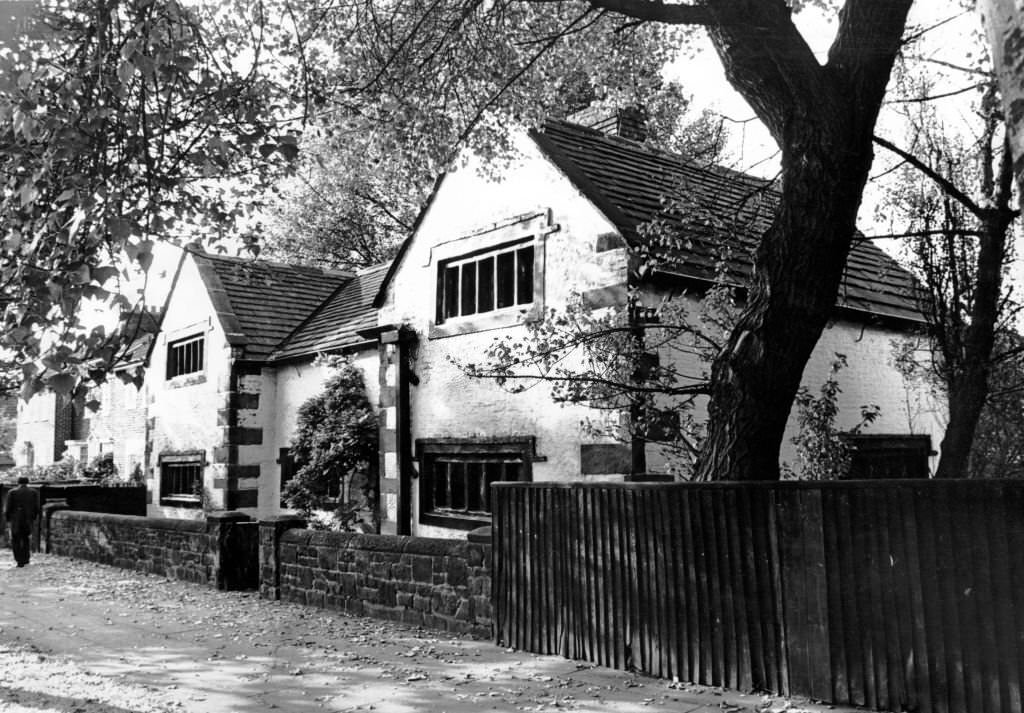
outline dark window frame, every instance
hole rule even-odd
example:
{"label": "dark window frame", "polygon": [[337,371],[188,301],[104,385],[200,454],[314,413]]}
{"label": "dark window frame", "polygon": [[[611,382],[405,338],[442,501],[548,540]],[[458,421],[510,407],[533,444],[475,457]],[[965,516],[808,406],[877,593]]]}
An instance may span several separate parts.
{"label": "dark window frame", "polygon": [[[451,321],[526,309],[536,303],[537,283],[538,247],[534,236],[528,236],[438,262],[436,306],[436,324],[441,325]],[[503,281],[502,272],[509,274]]]}
{"label": "dark window frame", "polygon": [[933,455],[930,436],[918,434],[842,434],[842,439],[851,450],[851,467],[846,479],[925,479],[931,476],[928,465],[930,455]]}
{"label": "dark window frame", "polygon": [[166,380],[170,380],[179,377],[202,373],[205,371],[206,357],[205,340],[207,336],[204,332],[168,342],[167,347]]}
{"label": "dark window frame", "polygon": [[[489,482],[508,481],[507,475],[515,469],[517,482],[532,482],[532,464],[537,460],[535,436],[524,437],[459,439],[453,438],[418,439],[415,444],[419,470],[419,520],[421,524],[467,530],[491,524]],[[453,491],[450,485],[457,480],[464,486],[462,495],[441,504],[437,504],[438,468],[446,468],[446,495],[451,499]],[[478,497],[477,504],[483,505],[484,509],[472,509],[472,497]],[[488,478],[500,474],[502,478]],[[475,480],[476,487],[470,487]]]}
{"label": "dark window frame", "polygon": [[[202,507],[202,496],[196,492],[196,482],[202,487],[204,470],[206,465],[205,451],[194,451],[185,453],[165,454],[159,457],[160,480],[159,493],[159,504],[168,506],[196,508]],[[192,482],[190,487],[185,491],[180,488],[174,488],[170,487],[173,482],[172,478],[186,477]],[[171,475],[176,472],[181,473]]]}

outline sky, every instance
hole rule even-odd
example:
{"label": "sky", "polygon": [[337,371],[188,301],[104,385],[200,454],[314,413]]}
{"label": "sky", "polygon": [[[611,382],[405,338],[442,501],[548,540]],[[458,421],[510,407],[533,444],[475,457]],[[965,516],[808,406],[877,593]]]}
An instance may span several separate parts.
{"label": "sky", "polygon": [[[681,57],[666,69],[667,76],[679,80],[688,92],[692,92],[696,108],[709,108],[729,119],[728,124],[733,134],[730,149],[733,159],[748,172],[768,177],[778,172],[777,149],[766,129],[757,120],[743,98],[728,84],[720,61],[707,38],[698,40],[697,51],[691,56]],[[956,21],[930,31],[914,54],[954,63],[965,64],[966,34],[980,27],[980,21],[972,13],[961,13],[949,2],[917,1],[912,8],[909,25],[930,27],[954,16]],[[821,63],[825,61],[836,30],[834,14],[807,8],[795,15],[796,25]],[[963,96],[942,102],[951,119],[970,110]],[[960,73],[947,71],[937,64],[931,66],[941,81],[954,84],[965,81]],[[881,130],[892,130],[897,123],[891,111],[883,109],[879,125]]]}

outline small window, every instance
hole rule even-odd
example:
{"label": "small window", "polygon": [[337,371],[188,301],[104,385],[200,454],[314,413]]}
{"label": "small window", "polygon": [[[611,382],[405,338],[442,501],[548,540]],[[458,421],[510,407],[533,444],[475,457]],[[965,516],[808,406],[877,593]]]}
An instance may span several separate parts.
{"label": "small window", "polygon": [[923,479],[929,477],[928,459],[931,454],[931,444],[930,437],[926,435],[878,434],[844,435],[844,439],[851,449],[851,466],[847,479]]}
{"label": "small window", "polygon": [[169,343],[167,358],[167,378],[169,379],[179,376],[201,372],[204,368],[204,346],[205,338],[202,334]]}
{"label": "small window", "polygon": [[202,453],[160,456],[160,504],[187,507],[200,507],[202,503],[202,494],[204,459]]}
{"label": "small window", "polygon": [[534,300],[534,247],[532,243],[518,242],[481,253],[440,263],[438,277],[437,323],[440,324],[449,319],[463,317],[532,304]]}
{"label": "small window", "polygon": [[417,449],[420,461],[420,519],[422,523],[470,529],[490,521],[493,506],[490,485],[500,481],[530,481],[534,454],[534,438],[525,439],[464,441],[443,439],[417,441]]}

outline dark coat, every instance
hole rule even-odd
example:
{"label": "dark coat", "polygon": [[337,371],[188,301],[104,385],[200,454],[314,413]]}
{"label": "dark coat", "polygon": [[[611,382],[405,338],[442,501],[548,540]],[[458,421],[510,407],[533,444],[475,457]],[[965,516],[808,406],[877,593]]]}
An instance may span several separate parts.
{"label": "dark coat", "polygon": [[41,510],[39,493],[25,485],[22,485],[10,491],[7,496],[5,508],[5,518],[10,527],[12,532],[22,532],[30,530],[35,521],[39,517]]}

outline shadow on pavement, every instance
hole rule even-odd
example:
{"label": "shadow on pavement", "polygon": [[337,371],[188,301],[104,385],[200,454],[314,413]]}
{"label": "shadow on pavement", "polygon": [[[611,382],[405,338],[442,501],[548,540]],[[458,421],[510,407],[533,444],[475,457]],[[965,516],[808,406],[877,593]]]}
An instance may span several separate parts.
{"label": "shadow on pavement", "polygon": [[[762,697],[668,682],[563,659],[501,649],[490,642],[465,639],[397,624],[260,599],[253,593],[226,592],[65,558],[41,555],[27,569],[0,572],[0,640],[58,654],[90,673],[147,689],[177,700],[178,709],[198,713],[263,713],[267,711],[352,711],[477,713],[481,711],[533,711],[559,709],[618,713],[756,711],[768,701]],[[53,701],[58,710],[73,711],[77,700]],[[5,570],[11,555],[0,553],[0,570]]]}

